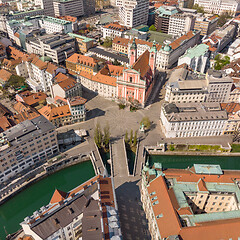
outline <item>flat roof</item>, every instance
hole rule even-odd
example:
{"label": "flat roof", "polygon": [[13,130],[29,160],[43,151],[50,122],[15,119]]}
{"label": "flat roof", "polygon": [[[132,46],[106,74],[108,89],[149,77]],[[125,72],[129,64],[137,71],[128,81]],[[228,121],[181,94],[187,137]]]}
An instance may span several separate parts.
{"label": "flat roof", "polygon": [[222,175],[223,173],[222,169],[221,169],[220,165],[216,165],[202,164],[194,164],[194,168],[196,173],[199,174],[211,174]]}

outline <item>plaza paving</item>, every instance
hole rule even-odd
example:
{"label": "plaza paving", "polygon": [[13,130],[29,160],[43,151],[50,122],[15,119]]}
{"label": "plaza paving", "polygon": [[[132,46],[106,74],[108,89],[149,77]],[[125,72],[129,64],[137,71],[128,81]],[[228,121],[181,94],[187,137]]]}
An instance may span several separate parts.
{"label": "plaza paving", "polygon": [[[151,239],[147,227],[147,223],[140,199],[140,192],[141,168],[144,161],[142,154],[144,145],[156,145],[157,142],[178,143],[190,143],[194,144],[198,143],[211,144],[220,144],[225,145],[229,142],[231,142],[231,138],[225,136],[219,137],[188,138],[166,139],[163,135],[159,122],[161,102],[163,102],[164,90],[153,95],[152,103],[147,108],[139,110],[135,112],[130,112],[129,108],[122,109],[120,110],[117,103],[105,99],[99,96],[96,96],[89,93],[83,96],[90,100],[86,104],[88,111],[88,120],[85,122],[79,123],[69,126],[65,126],[58,129],[59,132],[63,132],[70,129],[86,129],[90,135],[87,139],[87,144],[80,145],[68,151],[70,155],[76,153],[84,151],[85,152],[96,151],[95,147],[93,143],[94,129],[98,122],[103,130],[105,124],[109,124],[112,141],[114,177],[114,181],[121,225],[123,235],[123,239],[129,240],[134,239]],[[141,138],[139,150],[139,156],[136,168],[136,176],[128,176],[126,161],[123,151],[123,144],[122,140],[127,130],[129,134],[131,129],[134,131],[139,129],[141,120],[145,116],[149,117],[151,124],[151,130],[144,134],[139,132],[139,137]]]}

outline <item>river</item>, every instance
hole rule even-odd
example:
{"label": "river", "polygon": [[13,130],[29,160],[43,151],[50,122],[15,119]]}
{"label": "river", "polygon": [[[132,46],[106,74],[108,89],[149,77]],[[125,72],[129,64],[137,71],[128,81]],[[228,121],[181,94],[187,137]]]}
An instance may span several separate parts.
{"label": "river", "polygon": [[94,170],[92,166],[91,161],[87,161],[67,168],[53,174],[47,177],[32,185],[25,190],[15,196],[7,202],[0,206],[0,239],[4,240],[6,235],[4,228],[4,225],[7,233],[12,233],[21,228],[19,224],[23,221],[26,216],[31,215],[34,211],[39,209],[42,206],[48,204],[55,189],[57,188],[63,191],[68,191],[74,188],[89,179],[95,175]]}

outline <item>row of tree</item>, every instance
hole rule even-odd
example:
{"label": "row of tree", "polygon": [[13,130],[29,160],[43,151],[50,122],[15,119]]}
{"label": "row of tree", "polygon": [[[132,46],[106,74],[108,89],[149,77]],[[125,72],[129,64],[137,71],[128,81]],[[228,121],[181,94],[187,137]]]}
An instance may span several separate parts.
{"label": "row of tree", "polygon": [[99,123],[97,123],[94,131],[94,140],[98,148],[102,148],[102,147],[106,150],[110,149],[109,148],[110,136],[110,129],[108,123],[103,129],[103,133],[101,127]]}
{"label": "row of tree", "polygon": [[136,130],[133,137],[133,130],[131,129],[130,133],[130,137],[128,137],[128,132],[126,129],[125,138],[125,143],[129,145],[131,147],[135,147],[137,144],[137,132]]}

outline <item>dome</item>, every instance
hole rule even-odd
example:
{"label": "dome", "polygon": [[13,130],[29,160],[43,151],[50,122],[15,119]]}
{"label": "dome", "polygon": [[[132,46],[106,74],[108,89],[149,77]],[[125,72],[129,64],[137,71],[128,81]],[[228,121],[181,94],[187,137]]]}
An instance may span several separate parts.
{"label": "dome", "polygon": [[41,58],[40,56],[40,60],[44,62],[51,61],[52,61],[51,57],[46,56],[42,56]]}
{"label": "dome", "polygon": [[164,51],[169,52],[170,52],[172,48],[171,47],[169,44],[166,44],[163,49]]}

